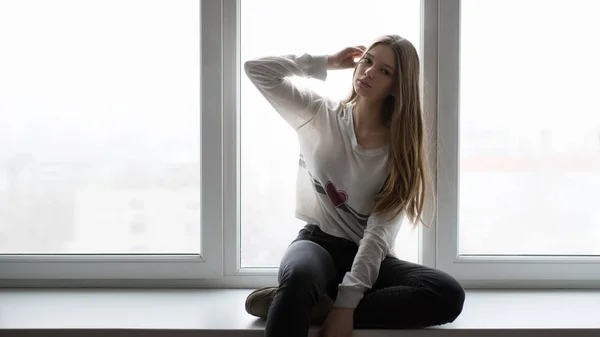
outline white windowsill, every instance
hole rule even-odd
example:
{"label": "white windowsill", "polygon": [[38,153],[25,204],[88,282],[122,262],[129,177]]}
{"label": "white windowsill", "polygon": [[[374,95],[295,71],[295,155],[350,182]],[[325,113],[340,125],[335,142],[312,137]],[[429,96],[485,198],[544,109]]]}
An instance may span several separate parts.
{"label": "white windowsill", "polygon": [[[264,321],[246,314],[243,302],[252,289],[23,289],[6,289],[0,289],[0,336],[6,337],[17,336],[95,336],[142,336],[146,337],[161,336],[235,336],[262,337],[264,333]],[[445,337],[462,336],[570,336],[600,336],[600,290],[468,290],[463,314],[454,322],[443,326],[418,330],[354,330],[354,337],[397,336],[441,336]],[[318,328],[311,328],[310,336],[315,336]]]}

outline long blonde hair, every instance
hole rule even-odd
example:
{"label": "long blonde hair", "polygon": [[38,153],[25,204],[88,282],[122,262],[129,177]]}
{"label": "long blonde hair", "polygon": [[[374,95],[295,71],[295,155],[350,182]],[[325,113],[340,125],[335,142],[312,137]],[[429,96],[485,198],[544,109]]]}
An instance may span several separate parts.
{"label": "long blonde hair", "polygon": [[[367,50],[368,51],[378,44],[384,44],[392,48],[396,55],[397,77],[392,94],[385,99],[382,113],[383,123],[389,131],[388,145],[388,161],[389,173],[381,189],[376,196],[374,205],[373,214],[392,214],[394,218],[404,209],[408,218],[413,225],[417,226],[419,220],[428,227],[422,219],[427,193],[433,192],[433,185],[426,152],[427,147],[419,87],[420,65],[418,53],[411,42],[397,35],[385,35],[376,39]],[[358,96],[353,88],[349,97],[341,101],[345,103],[355,102]]]}

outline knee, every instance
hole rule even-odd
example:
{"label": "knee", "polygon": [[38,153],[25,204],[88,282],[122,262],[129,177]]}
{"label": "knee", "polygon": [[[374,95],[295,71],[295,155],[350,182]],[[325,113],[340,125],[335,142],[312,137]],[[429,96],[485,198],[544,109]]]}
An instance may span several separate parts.
{"label": "knee", "polygon": [[318,279],[319,275],[316,275],[314,270],[308,263],[297,263],[280,271],[280,282],[279,287],[292,289],[294,293],[301,294],[305,294],[314,289],[319,282]]}
{"label": "knee", "polygon": [[456,280],[449,276],[447,280],[444,285],[443,293],[444,301],[446,312],[447,322],[453,322],[462,312],[466,296],[465,291],[461,284]]}

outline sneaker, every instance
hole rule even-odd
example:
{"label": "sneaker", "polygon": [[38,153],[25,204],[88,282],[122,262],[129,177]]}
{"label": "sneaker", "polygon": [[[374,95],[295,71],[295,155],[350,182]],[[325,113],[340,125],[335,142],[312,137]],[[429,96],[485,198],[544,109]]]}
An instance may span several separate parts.
{"label": "sneaker", "polygon": [[[246,312],[256,317],[266,319],[270,305],[277,291],[277,287],[270,286],[266,287],[263,287],[256,290],[249,294],[246,300],[245,305]],[[311,324],[322,324],[333,306],[332,300],[326,295],[322,294],[312,312],[311,317]]]}

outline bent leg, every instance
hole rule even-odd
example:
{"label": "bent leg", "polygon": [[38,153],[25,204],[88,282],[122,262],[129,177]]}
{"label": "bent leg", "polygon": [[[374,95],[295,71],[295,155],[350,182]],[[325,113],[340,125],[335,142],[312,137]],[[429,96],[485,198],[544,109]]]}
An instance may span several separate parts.
{"label": "bent leg", "polygon": [[334,261],[328,252],[318,244],[308,240],[299,240],[292,243],[285,252],[281,262],[278,275],[279,285],[268,312],[265,331],[267,337],[291,336],[306,337],[310,326],[311,313],[321,294],[325,292],[326,287],[336,276]]}
{"label": "bent leg", "polygon": [[367,291],[355,311],[355,328],[418,328],[444,324],[454,321],[462,311],[465,298],[464,288],[450,275],[440,270],[400,260],[391,256],[387,256],[382,263],[377,281],[371,290]]}

